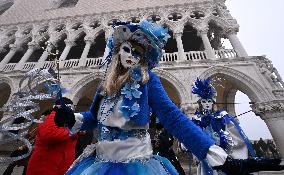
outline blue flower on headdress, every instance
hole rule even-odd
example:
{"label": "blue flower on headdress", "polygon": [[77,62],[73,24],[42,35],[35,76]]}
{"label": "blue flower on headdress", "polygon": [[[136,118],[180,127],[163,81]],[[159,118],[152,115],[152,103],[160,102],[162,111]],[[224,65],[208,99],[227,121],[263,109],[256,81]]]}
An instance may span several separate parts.
{"label": "blue flower on headdress", "polygon": [[138,103],[136,102],[131,106],[124,105],[122,106],[121,107],[119,111],[123,114],[123,118],[124,117],[128,120],[138,114],[140,110],[140,107]]}
{"label": "blue flower on headdress", "polygon": [[136,82],[139,81],[141,81],[142,77],[141,67],[139,66],[137,66],[133,68],[130,70],[130,75],[132,80]]}
{"label": "blue flower on headdress", "polygon": [[202,80],[197,78],[197,79],[194,83],[193,87],[192,88],[192,92],[193,94],[197,94],[200,98],[205,99],[212,99],[214,96],[216,92],[214,88],[212,87],[210,83],[210,79],[209,78],[205,80]]}
{"label": "blue flower on headdress", "polygon": [[140,98],[140,97],[142,93],[143,92],[141,92],[137,89],[141,86],[139,84],[135,83],[131,84],[131,85],[128,83],[126,83],[124,87],[121,90],[121,94],[126,96],[124,97],[127,98],[130,100],[132,100],[133,96],[135,98]]}

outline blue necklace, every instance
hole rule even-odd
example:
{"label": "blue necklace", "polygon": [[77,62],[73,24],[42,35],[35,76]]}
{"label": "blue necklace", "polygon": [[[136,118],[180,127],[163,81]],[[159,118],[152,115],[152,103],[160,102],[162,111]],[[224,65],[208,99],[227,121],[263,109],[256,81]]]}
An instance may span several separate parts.
{"label": "blue necklace", "polygon": [[100,108],[100,112],[101,116],[100,121],[101,122],[105,121],[110,115],[110,114],[114,112],[114,108],[115,108],[119,100],[120,94],[121,93],[115,93],[115,94],[111,96],[107,96],[107,95],[103,98],[103,102]]}

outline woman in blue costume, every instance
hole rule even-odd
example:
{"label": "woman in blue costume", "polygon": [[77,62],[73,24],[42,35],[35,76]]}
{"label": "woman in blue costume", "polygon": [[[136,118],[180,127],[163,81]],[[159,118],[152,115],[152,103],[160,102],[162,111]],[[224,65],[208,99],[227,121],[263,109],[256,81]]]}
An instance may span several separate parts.
{"label": "woman in blue costume", "polygon": [[[251,161],[255,159],[259,163],[251,167],[251,169],[255,169],[253,171],[267,170],[279,170],[276,165],[274,169],[273,166],[269,167],[270,163],[273,165],[274,161],[280,161],[276,159],[272,160],[255,158],[255,153],[250,141],[241,128],[236,120],[232,116],[222,109],[216,109],[215,101],[214,99],[216,94],[215,90],[210,83],[210,79],[202,80],[197,78],[192,89],[192,93],[198,95],[199,97],[198,103],[199,107],[194,116],[192,116],[192,121],[197,125],[208,135],[216,142],[214,143],[224,149],[229,156],[234,159],[240,159],[244,160],[250,157],[252,158]],[[198,175],[211,174],[207,172],[214,172],[214,174],[218,174],[218,172],[213,170],[208,164],[207,160],[202,160],[199,166],[198,171]],[[248,169],[247,172],[253,172]],[[219,172],[220,175],[225,173]]]}
{"label": "woman in blue costume", "polygon": [[[173,103],[169,98],[163,88],[158,76],[151,72],[152,68],[156,67],[162,55],[163,48],[169,36],[166,29],[154,23],[143,21],[138,24],[126,23],[120,23],[114,29],[114,34],[108,39],[109,54],[106,59],[106,64],[111,63],[107,70],[106,77],[99,88],[95,96],[89,111],[76,114],[76,126],[82,125],[80,130],[91,130],[96,128],[98,130],[97,143],[88,147],[84,152],[73,164],[66,175],[128,175],[132,174],[139,175],[169,174],[174,175],[178,174],[175,169],[168,160],[157,155],[153,155],[150,137],[147,131],[149,127],[149,123],[150,109],[157,117],[166,130],[181,141],[198,159],[202,160],[206,159],[211,166],[218,166],[227,165],[227,155],[223,149],[215,145],[213,140],[183,114]],[[216,163],[215,159],[220,161]]]}

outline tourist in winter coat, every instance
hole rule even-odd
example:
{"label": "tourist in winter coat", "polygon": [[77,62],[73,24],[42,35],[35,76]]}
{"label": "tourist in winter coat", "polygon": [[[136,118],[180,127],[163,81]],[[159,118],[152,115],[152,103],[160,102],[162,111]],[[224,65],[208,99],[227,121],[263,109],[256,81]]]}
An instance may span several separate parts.
{"label": "tourist in winter coat", "polygon": [[[46,116],[44,122],[38,125],[36,139],[33,151],[28,163],[27,171],[27,175],[64,175],[65,173],[73,162],[75,158],[75,147],[77,140],[77,134],[73,134],[70,130],[75,122],[75,118],[73,112],[69,112],[72,110],[66,110],[61,107],[59,99],[50,114]],[[70,104],[71,106],[72,101],[66,98],[63,98],[66,105]]]}

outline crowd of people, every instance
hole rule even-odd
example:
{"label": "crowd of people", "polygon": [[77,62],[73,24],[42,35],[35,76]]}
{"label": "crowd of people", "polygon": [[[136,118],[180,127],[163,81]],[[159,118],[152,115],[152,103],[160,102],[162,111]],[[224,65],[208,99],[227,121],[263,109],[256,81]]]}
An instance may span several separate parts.
{"label": "crowd of people", "polygon": [[279,152],[275,144],[274,145],[274,141],[269,139],[267,140],[266,141],[261,138],[257,141],[253,141],[253,146],[257,156],[259,157],[274,158],[279,158],[280,156]]}
{"label": "crowd of people", "polygon": [[[89,175],[143,175],[147,174],[152,175],[169,175],[185,174],[172,148],[174,137],[181,143],[188,154],[190,162],[192,153],[200,162],[197,173],[201,175],[225,173],[229,175],[241,175],[264,170],[284,170],[284,166],[280,165],[280,159],[265,159],[256,157],[251,144],[238,124],[231,115],[221,109],[214,109],[215,102],[214,98],[216,94],[209,80],[197,80],[192,89],[192,93],[197,95],[199,107],[194,116],[186,116],[171,100],[164,89],[158,76],[150,70],[156,67],[163,53],[163,49],[169,37],[168,30],[164,27],[150,21],[143,21],[138,24],[120,22],[115,25],[113,34],[108,40],[107,45],[109,49],[109,53],[104,62],[106,69],[106,74],[97,91],[89,110],[84,112],[74,113],[73,103],[70,99],[59,97],[50,113],[46,115],[44,122],[37,127],[37,133],[33,151],[27,166],[27,175],[76,175],[80,174]],[[155,116],[161,126],[157,127],[155,146],[148,131],[151,115]],[[92,143],[92,139],[84,138],[80,145],[76,146],[79,137],[88,133],[92,134],[95,129],[96,143]],[[82,151],[87,144],[86,150]],[[76,153],[78,157],[75,161]]]}

